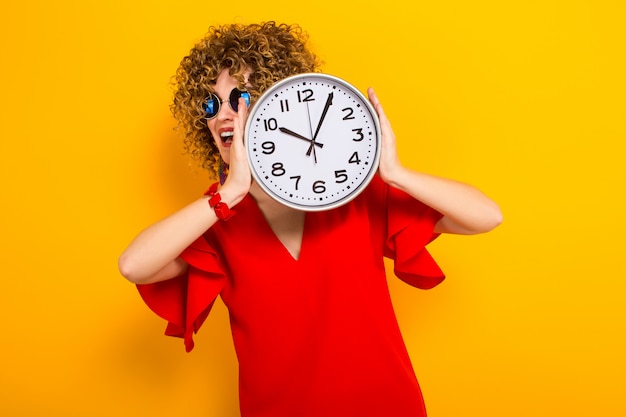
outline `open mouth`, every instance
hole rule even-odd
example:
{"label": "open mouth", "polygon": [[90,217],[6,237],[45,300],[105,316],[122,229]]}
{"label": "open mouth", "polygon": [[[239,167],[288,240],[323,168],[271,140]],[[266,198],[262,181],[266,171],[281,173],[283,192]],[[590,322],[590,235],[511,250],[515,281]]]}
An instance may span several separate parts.
{"label": "open mouth", "polygon": [[224,131],[220,133],[220,137],[223,143],[226,144],[231,144],[233,139],[234,132],[232,131]]}

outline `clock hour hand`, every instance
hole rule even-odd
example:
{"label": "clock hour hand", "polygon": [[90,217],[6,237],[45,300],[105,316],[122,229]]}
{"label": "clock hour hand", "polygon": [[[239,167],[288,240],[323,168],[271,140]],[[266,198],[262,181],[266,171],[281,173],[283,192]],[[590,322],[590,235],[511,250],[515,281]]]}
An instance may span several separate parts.
{"label": "clock hour hand", "polygon": [[284,133],[303,140],[309,142],[313,145],[317,146],[321,148],[323,147],[323,144],[315,142],[314,141],[299,134],[289,129],[283,127],[279,127],[279,130]]}

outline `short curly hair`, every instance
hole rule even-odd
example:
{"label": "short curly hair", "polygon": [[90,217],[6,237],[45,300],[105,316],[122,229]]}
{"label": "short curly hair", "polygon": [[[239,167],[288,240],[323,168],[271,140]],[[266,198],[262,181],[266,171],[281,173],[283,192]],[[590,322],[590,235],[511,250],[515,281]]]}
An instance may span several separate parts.
{"label": "short curly hair", "polygon": [[[215,82],[222,70],[228,68],[230,75],[238,80],[240,88],[249,90],[252,102],[256,101],[262,93],[274,83],[289,76],[309,72],[319,72],[321,63],[317,57],[308,47],[308,35],[297,25],[278,24],[271,21],[258,24],[232,24],[220,26],[211,26],[208,32],[191,50],[188,56],[183,58],[172,81],[174,86],[174,99],[170,109],[178,123],[177,128],[183,134],[185,151],[211,173],[217,175],[221,160],[218,149],[204,118],[203,102],[213,90]],[[248,80],[249,85],[245,87],[244,73],[248,70],[252,70]]]}

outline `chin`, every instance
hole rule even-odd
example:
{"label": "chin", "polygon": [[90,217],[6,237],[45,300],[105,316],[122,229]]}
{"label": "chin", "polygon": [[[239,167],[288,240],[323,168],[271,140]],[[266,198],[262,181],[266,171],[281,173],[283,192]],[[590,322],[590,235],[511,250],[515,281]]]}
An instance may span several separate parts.
{"label": "chin", "polygon": [[220,149],[220,155],[225,164],[229,165],[230,163],[230,151],[227,149]]}

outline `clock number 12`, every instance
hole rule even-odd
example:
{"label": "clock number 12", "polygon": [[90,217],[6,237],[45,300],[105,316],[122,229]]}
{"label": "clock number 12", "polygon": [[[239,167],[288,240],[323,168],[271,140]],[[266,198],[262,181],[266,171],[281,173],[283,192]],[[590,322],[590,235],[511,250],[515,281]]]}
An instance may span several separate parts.
{"label": "clock number 12", "polygon": [[297,92],[298,100],[298,102],[307,102],[314,101],[313,94],[314,94],[313,90],[309,89],[305,89]]}

